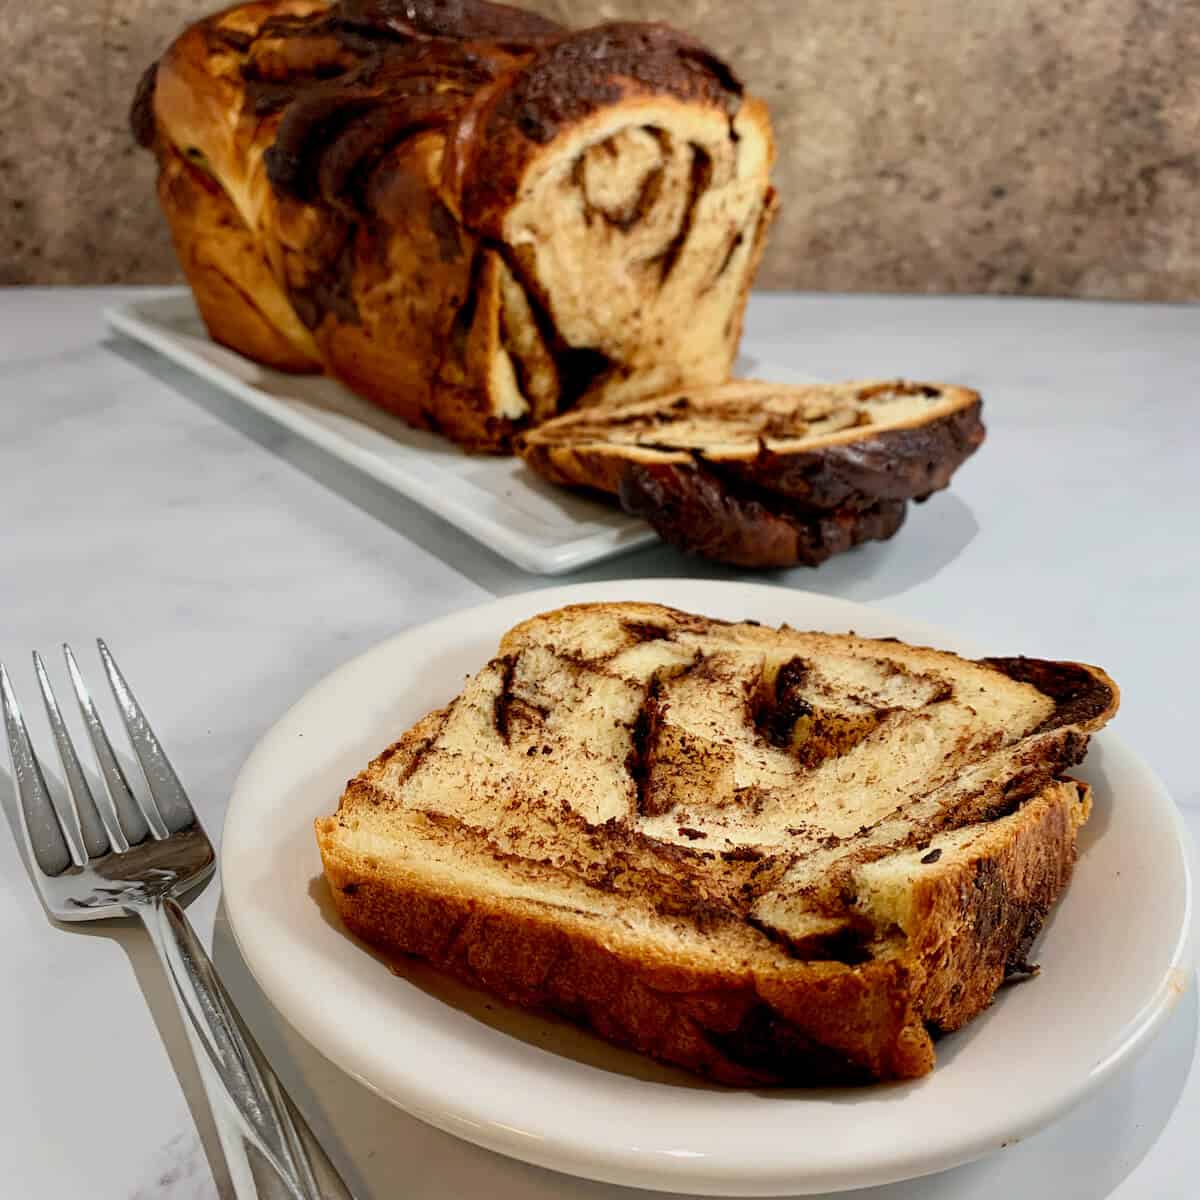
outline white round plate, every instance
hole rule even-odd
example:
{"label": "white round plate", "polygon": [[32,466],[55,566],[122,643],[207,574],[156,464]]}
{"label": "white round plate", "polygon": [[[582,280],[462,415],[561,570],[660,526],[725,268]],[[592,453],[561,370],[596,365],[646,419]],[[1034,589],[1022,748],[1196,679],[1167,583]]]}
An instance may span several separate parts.
{"label": "white round plate", "polygon": [[[345,781],[428,710],[445,703],[492,654],[503,631],[536,612],[583,600],[654,600],[716,617],[887,636],[978,654],[954,634],[838,599],[758,584],[653,579],[558,588],[509,597],[406,631],[338,669],[309,692],[261,741],[236,781],[221,852],[226,907],[238,944],[262,989],[286,1019],[324,1055],[396,1105],[443,1130],[507,1155],[588,1178],[655,1189],[726,1195],[810,1194],[883,1183],[952,1167],[1032,1132],[1083,1098],[1144,1044],[1188,985],[1191,892],[1184,833],[1172,802],[1152,772],[1112,733],[1097,735],[1081,772],[1095,787],[1095,813],[1082,835],[1078,871],[1036,951],[1042,974],[1002,992],[992,1008],[962,1032],[941,1040],[935,1072],[919,1081],[854,1089],[738,1091],[711,1087],[553,1021],[517,1012],[416,965],[398,975],[340,927],[325,893],[311,822],[335,809]],[[1018,653],[1020,646],[990,646],[992,654]]]}

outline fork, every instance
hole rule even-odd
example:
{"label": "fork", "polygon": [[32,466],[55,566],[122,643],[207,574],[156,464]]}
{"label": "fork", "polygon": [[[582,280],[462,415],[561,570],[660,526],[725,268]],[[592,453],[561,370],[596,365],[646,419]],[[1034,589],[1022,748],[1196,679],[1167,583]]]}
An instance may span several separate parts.
{"label": "fork", "polygon": [[352,1200],[351,1194],[244,1025],[178,899],[211,877],[215,861],[212,847],[171,764],[103,640],[97,640],[101,661],[147,788],[144,796],[131,789],[69,646],[63,646],[68,672],[105,792],[95,797],[81,766],[40,654],[33,652],[34,667],[65,779],[65,795],[57,797],[48,788],[6,668],[0,663],[0,695],[18,799],[18,814],[32,875],[50,916],[66,922],[135,915],[142,921],[166,972],[203,1079],[238,1200]]}

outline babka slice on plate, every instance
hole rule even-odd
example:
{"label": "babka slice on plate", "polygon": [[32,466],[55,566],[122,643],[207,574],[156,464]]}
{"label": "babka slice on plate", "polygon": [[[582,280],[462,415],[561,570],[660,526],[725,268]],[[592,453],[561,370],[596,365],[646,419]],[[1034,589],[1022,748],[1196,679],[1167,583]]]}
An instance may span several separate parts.
{"label": "babka slice on plate", "polygon": [[348,784],[335,815],[317,821],[317,837],[332,897],[347,928],[389,955],[415,954],[516,1004],[557,1012],[616,1042],[731,1084],[842,1082],[920,1076],[934,1066],[933,1034],[959,1028],[986,1007],[1006,975],[1027,972],[1030,945],[1071,875],[1078,831],[1090,812],[1090,790],[1065,774],[1118,707],[1117,686],[1095,666],[1019,658],[969,659],[900,642],[719,621],[650,603],[577,604],[516,625],[452,703],[427,715]]}

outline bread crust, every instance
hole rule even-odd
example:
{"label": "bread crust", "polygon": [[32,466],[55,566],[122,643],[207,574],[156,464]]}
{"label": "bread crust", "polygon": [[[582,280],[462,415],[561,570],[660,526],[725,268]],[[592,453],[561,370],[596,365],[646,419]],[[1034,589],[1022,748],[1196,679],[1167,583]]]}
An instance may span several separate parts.
{"label": "bread crust", "polygon": [[866,497],[878,501],[920,499],[947,487],[955,471],[983,443],[985,432],[981,417],[982,404],[978,394],[964,389],[951,389],[962,404],[931,421],[910,424],[876,432],[865,438],[854,439],[850,432],[837,435],[821,448],[791,451],[766,447],[754,459],[727,463],[729,471],[747,483],[785,496],[806,508],[826,510]]}
{"label": "bread crust", "polygon": [[686,552],[720,562],[751,568],[784,568],[799,565],[815,567],[835,555],[869,540],[887,540],[900,529],[907,511],[903,500],[890,499],[874,503],[863,500],[818,514],[786,509],[759,493],[748,494],[698,466],[633,463],[623,472],[617,493],[624,511],[645,519],[662,539]]}
{"label": "bread crust", "polygon": [[585,430],[606,420],[623,423],[641,415],[653,420],[685,399],[700,413],[728,392],[747,392],[747,408],[770,395],[806,395],[815,389],[736,380],[727,386],[662,396],[653,402],[610,408],[598,415],[585,411],[567,415],[523,435],[517,450],[528,464],[551,482],[616,494],[630,465],[710,465],[753,485],[780,494],[812,510],[827,511],[855,498],[906,499],[924,496],[947,485],[954,471],[985,440],[981,397],[971,389],[898,380],[839,384],[827,390],[846,399],[886,388],[930,390],[940,401],[928,412],[875,429],[845,428],[816,439],[742,436],[736,444],[691,449],[609,442]]}
{"label": "bread crust", "polygon": [[263,364],[289,373],[316,373],[322,369],[317,347],[275,279],[261,247],[242,220],[224,190],[171,146],[163,151],[157,187],[181,267],[207,329],[214,341]]}
{"label": "bread crust", "polygon": [[387,956],[418,955],[465,982],[523,1007],[549,1011],[580,1024],[606,1039],[730,1086],[837,1084],[920,1077],[935,1066],[934,1046],[927,1025],[957,1030],[989,1005],[1008,968],[1019,965],[1042,921],[1068,882],[1075,862],[1077,831],[1087,814],[1088,790],[1082,783],[1056,781],[1027,803],[1002,836],[950,871],[932,870],[917,890],[917,921],[903,951],[886,960],[852,966],[835,962],[793,962],[771,971],[706,968],[691,961],[656,961],[608,943],[582,920],[524,902],[435,892],[415,877],[390,872],[347,853],[336,837],[336,816],[317,821],[317,835],[332,899],[347,929]]}

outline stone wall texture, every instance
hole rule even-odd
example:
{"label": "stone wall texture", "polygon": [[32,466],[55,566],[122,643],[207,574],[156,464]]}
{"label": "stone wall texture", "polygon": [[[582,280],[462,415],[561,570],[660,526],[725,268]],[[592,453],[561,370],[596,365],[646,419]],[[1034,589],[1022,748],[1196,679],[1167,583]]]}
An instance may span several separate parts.
{"label": "stone wall texture", "polygon": [[[892,0],[534,0],[532,5],[577,25],[610,18],[662,18],[695,32],[734,64],[749,86],[770,102],[781,152],[776,175],[783,202],[760,280],[761,286],[848,291],[993,292],[1180,300],[1200,300],[1200,0]],[[132,145],[124,117],[140,72],[184,24],[214,7],[208,0],[0,0],[0,284],[144,282],[178,278],[154,198],[150,157]]]}

